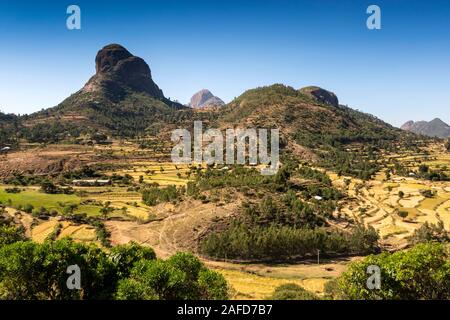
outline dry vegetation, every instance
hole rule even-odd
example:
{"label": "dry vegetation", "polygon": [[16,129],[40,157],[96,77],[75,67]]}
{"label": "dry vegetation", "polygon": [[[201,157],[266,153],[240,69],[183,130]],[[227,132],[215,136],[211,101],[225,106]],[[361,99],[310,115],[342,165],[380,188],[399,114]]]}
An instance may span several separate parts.
{"label": "dry vegetation", "polygon": [[[70,195],[50,195],[42,193],[37,186],[19,186],[21,193],[6,193],[6,185],[0,188],[0,199],[7,208],[7,214],[25,227],[26,234],[36,241],[41,242],[49,238],[58,239],[69,237],[81,242],[101,242],[94,227],[86,223],[78,223],[61,218],[62,212],[61,203],[72,203],[77,205],[74,213],[83,213],[104,220],[104,224],[109,232],[112,245],[126,243],[132,240],[153,247],[159,257],[167,257],[178,251],[196,251],[196,245],[199,238],[213,221],[231,216],[242,201],[237,195],[229,202],[206,202],[190,199],[181,202],[165,203],[149,206],[143,203],[141,193],[125,185],[116,184],[111,186],[100,186],[74,187],[75,193]],[[450,231],[450,182],[426,181],[413,176],[407,177],[385,174],[390,168],[388,164],[372,180],[364,181],[327,172],[334,185],[347,194],[333,215],[345,216],[373,227],[380,233],[382,246],[390,250],[406,247],[408,237],[425,222],[443,222],[446,229]],[[29,145],[16,152],[9,154],[0,161],[0,175],[6,177],[14,173],[56,176],[62,172],[76,170],[85,165],[98,165],[103,175],[131,175],[133,182],[164,187],[169,185],[184,186],[192,179],[190,167],[172,164],[167,154],[167,145],[155,150],[138,148],[136,141],[127,142],[119,141],[110,146],[75,146],[55,145],[45,146]],[[262,299],[268,297],[277,285],[294,282],[319,295],[323,293],[324,284],[342,273],[353,258],[330,261],[307,261],[291,264],[243,264],[203,259],[206,264],[224,275],[232,287],[233,299]],[[409,154],[386,155],[386,159],[393,157],[413,170],[421,164],[426,164],[433,168],[450,167],[450,155],[437,146],[431,146],[427,155]],[[46,219],[17,209],[31,203],[34,208],[45,207],[58,211],[58,215]],[[108,216],[102,218],[101,208],[108,201],[112,209]],[[424,197],[422,190],[434,190],[434,197]],[[336,226],[345,229],[346,224]]]}

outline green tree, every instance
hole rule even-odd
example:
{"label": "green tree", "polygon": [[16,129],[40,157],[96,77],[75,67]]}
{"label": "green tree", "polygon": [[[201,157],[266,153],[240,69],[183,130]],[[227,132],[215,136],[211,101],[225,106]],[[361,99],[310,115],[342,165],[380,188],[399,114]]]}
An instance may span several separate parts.
{"label": "green tree", "polygon": [[110,201],[106,201],[103,206],[100,210],[100,214],[101,213],[103,218],[106,219],[107,219],[108,215],[114,211],[114,208],[110,206],[111,204],[111,202]]}
{"label": "green tree", "polygon": [[420,243],[424,243],[432,241],[439,242],[446,242],[450,241],[450,233],[444,228],[444,224],[441,220],[437,224],[433,224],[428,222],[426,222],[419,228],[415,230],[412,236],[408,239],[410,243],[414,245]]}
{"label": "green tree", "polygon": [[[336,286],[330,286],[335,288],[333,298],[358,299],[368,300],[373,299],[433,299],[446,300],[450,299],[450,257],[448,247],[442,244],[436,243],[427,243],[425,244],[420,244],[408,250],[391,253],[383,253],[379,255],[372,255],[359,262],[351,264],[347,271],[342,274],[337,280]],[[370,265],[379,266],[381,273],[381,289],[369,289],[366,284],[368,277],[367,270]]]}
{"label": "green tree", "polygon": [[128,243],[123,245],[119,245],[112,248],[109,256],[117,271],[118,276],[121,278],[127,278],[130,274],[133,267],[136,263],[142,260],[152,260],[156,259],[156,255],[153,249],[149,247],[140,246],[135,242],[132,241]]}
{"label": "green tree", "polygon": [[48,180],[44,180],[41,184],[41,188],[42,192],[49,194],[56,194],[60,192],[59,188],[54,184],[50,181]]}
{"label": "green tree", "polygon": [[23,227],[19,227],[12,225],[2,224],[4,225],[0,225],[0,246],[7,245],[16,242],[21,241],[25,241],[26,239]]}
{"label": "green tree", "polygon": [[186,253],[178,253],[165,261],[161,260],[142,260],[136,263],[127,279],[122,279],[119,283],[116,295],[117,299],[137,299],[141,300],[150,299],[179,300],[194,299],[225,299],[228,297],[227,290],[227,284],[223,276],[213,271],[209,270],[193,255]]}
{"label": "green tree", "polygon": [[[75,243],[68,239],[39,244],[32,242],[18,242],[0,247],[0,299],[90,299],[107,299],[112,297],[117,281],[114,267],[104,252],[96,246]],[[81,290],[68,290],[66,283],[68,278],[67,269],[69,265],[78,265],[81,271]]]}
{"label": "green tree", "polygon": [[73,215],[74,211],[78,208],[79,205],[78,204],[68,203],[70,204],[66,204],[63,209],[64,214],[71,215]]}

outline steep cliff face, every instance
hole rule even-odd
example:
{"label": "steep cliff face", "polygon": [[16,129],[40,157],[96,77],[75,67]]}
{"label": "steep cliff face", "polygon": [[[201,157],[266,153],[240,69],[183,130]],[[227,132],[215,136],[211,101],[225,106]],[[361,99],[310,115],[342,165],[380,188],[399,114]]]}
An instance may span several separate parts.
{"label": "steep cliff face", "polygon": [[331,105],[334,106],[338,106],[339,102],[337,96],[332,92],[319,87],[313,86],[308,86],[310,87],[305,87],[300,89],[299,91],[304,94],[308,95],[318,102]]}
{"label": "steep cliff face", "polygon": [[89,92],[102,92],[109,96],[114,97],[122,95],[128,90],[147,93],[154,98],[164,98],[163,92],[159,88],[152,80],[151,71],[147,63],[141,58],[134,56],[125,48],[117,44],[112,44],[104,47],[97,53],[95,61],[96,67],[96,74],[87,82],[82,91]]}
{"label": "steep cliff face", "polygon": [[[158,126],[162,123],[166,124],[177,120],[177,114],[178,110],[187,108],[164,97],[163,93],[152,79],[151,70],[147,63],[142,59],[133,55],[121,45],[115,44],[110,44],[98,51],[95,60],[96,73],[89,80],[82,89],[77,91],[56,106],[31,115],[26,121],[26,126],[32,128],[38,125],[44,125],[52,129],[54,133],[63,139],[81,133],[104,132],[111,136],[134,136],[142,133],[153,126]],[[35,130],[42,130],[42,126]]]}

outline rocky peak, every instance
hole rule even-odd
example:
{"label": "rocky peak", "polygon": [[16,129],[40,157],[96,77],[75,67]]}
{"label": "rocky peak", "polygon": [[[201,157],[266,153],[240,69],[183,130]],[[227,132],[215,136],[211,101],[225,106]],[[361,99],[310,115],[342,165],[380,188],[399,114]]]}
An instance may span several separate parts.
{"label": "rocky peak", "polygon": [[413,121],[409,121],[402,125],[401,129],[413,132],[419,134],[434,137],[446,138],[450,137],[450,126],[439,118],[436,118],[428,122],[426,121],[419,121],[415,122]]}
{"label": "rocky peak", "polygon": [[401,126],[401,129],[409,131],[414,125],[415,124],[414,121],[410,120],[411,121],[408,121]]}
{"label": "rocky peak", "polygon": [[96,65],[96,73],[104,73],[108,71],[115,66],[116,66],[119,61],[124,60],[133,56],[129,51],[120,45],[116,44],[111,44],[106,46],[98,52],[95,59]]}
{"label": "rocky peak", "polygon": [[82,90],[89,92],[102,91],[108,95],[115,97],[122,96],[128,90],[147,93],[153,97],[158,98],[164,98],[163,92],[159,88],[153,81],[151,75],[151,71],[147,63],[141,58],[135,56],[122,46],[117,44],[110,44],[101,49],[97,54],[95,59],[96,67],[96,73],[88,82]]}
{"label": "rocky peak", "polygon": [[310,96],[314,99],[321,103],[330,104],[328,105],[338,106],[339,102],[337,97],[334,93],[319,87],[315,86],[311,86],[300,89],[300,92]]}
{"label": "rocky peak", "polygon": [[192,96],[189,106],[192,108],[197,109],[211,107],[219,107],[224,105],[225,103],[219,98],[213,95],[210,91],[206,89],[203,89],[198,92]]}

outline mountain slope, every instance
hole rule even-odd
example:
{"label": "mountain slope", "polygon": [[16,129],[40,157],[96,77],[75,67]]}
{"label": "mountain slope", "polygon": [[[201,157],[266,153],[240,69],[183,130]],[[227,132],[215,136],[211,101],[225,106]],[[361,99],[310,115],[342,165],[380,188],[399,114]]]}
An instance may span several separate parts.
{"label": "mountain slope", "polygon": [[[394,150],[398,147],[408,147],[416,136],[394,127],[369,114],[363,113],[341,105],[336,106],[308,92],[279,84],[258,88],[247,91],[227,105],[220,109],[220,115],[218,119],[221,127],[229,127],[236,126],[250,128],[279,128],[281,136],[281,148],[299,158],[318,161],[322,166],[336,171],[340,173],[367,179],[377,171],[378,167],[376,162],[382,150]],[[321,93],[329,91],[319,88]]]}
{"label": "mountain slope", "polygon": [[19,119],[17,115],[11,114],[5,114],[0,111],[0,149],[9,146],[17,144],[17,137],[16,135],[19,124]]}
{"label": "mountain slope", "polygon": [[433,137],[446,138],[450,137],[450,126],[438,118],[436,118],[429,122],[425,121],[417,121],[419,122],[409,121],[404,124],[400,128],[407,131],[415,132],[414,133],[428,136]]}
{"label": "mountain slope", "polygon": [[360,112],[344,106],[338,106],[320,102],[312,96],[294,88],[278,84],[249,90],[221,109],[221,115],[220,120],[225,123],[237,123],[261,127],[277,127],[286,133],[297,134],[302,132],[309,135],[314,135],[318,138],[328,136],[333,136],[335,140],[343,143],[360,142],[379,139],[394,139],[405,134],[400,130],[371,115]]}
{"label": "mountain slope", "polygon": [[123,47],[115,43],[104,47],[98,52],[95,60],[96,66],[96,73],[86,84],[83,88],[66,99],[54,108],[47,109],[24,118],[25,126],[30,130],[39,125],[45,124],[49,127],[54,127],[56,131],[63,135],[68,132],[75,135],[85,132],[101,131],[111,135],[128,137],[141,134],[147,129],[162,123],[170,123],[178,121],[183,116],[183,112],[177,112],[181,109],[187,109],[180,104],[167,99],[157,85],[153,82],[150,69],[146,62],[142,59],[133,55]]}

